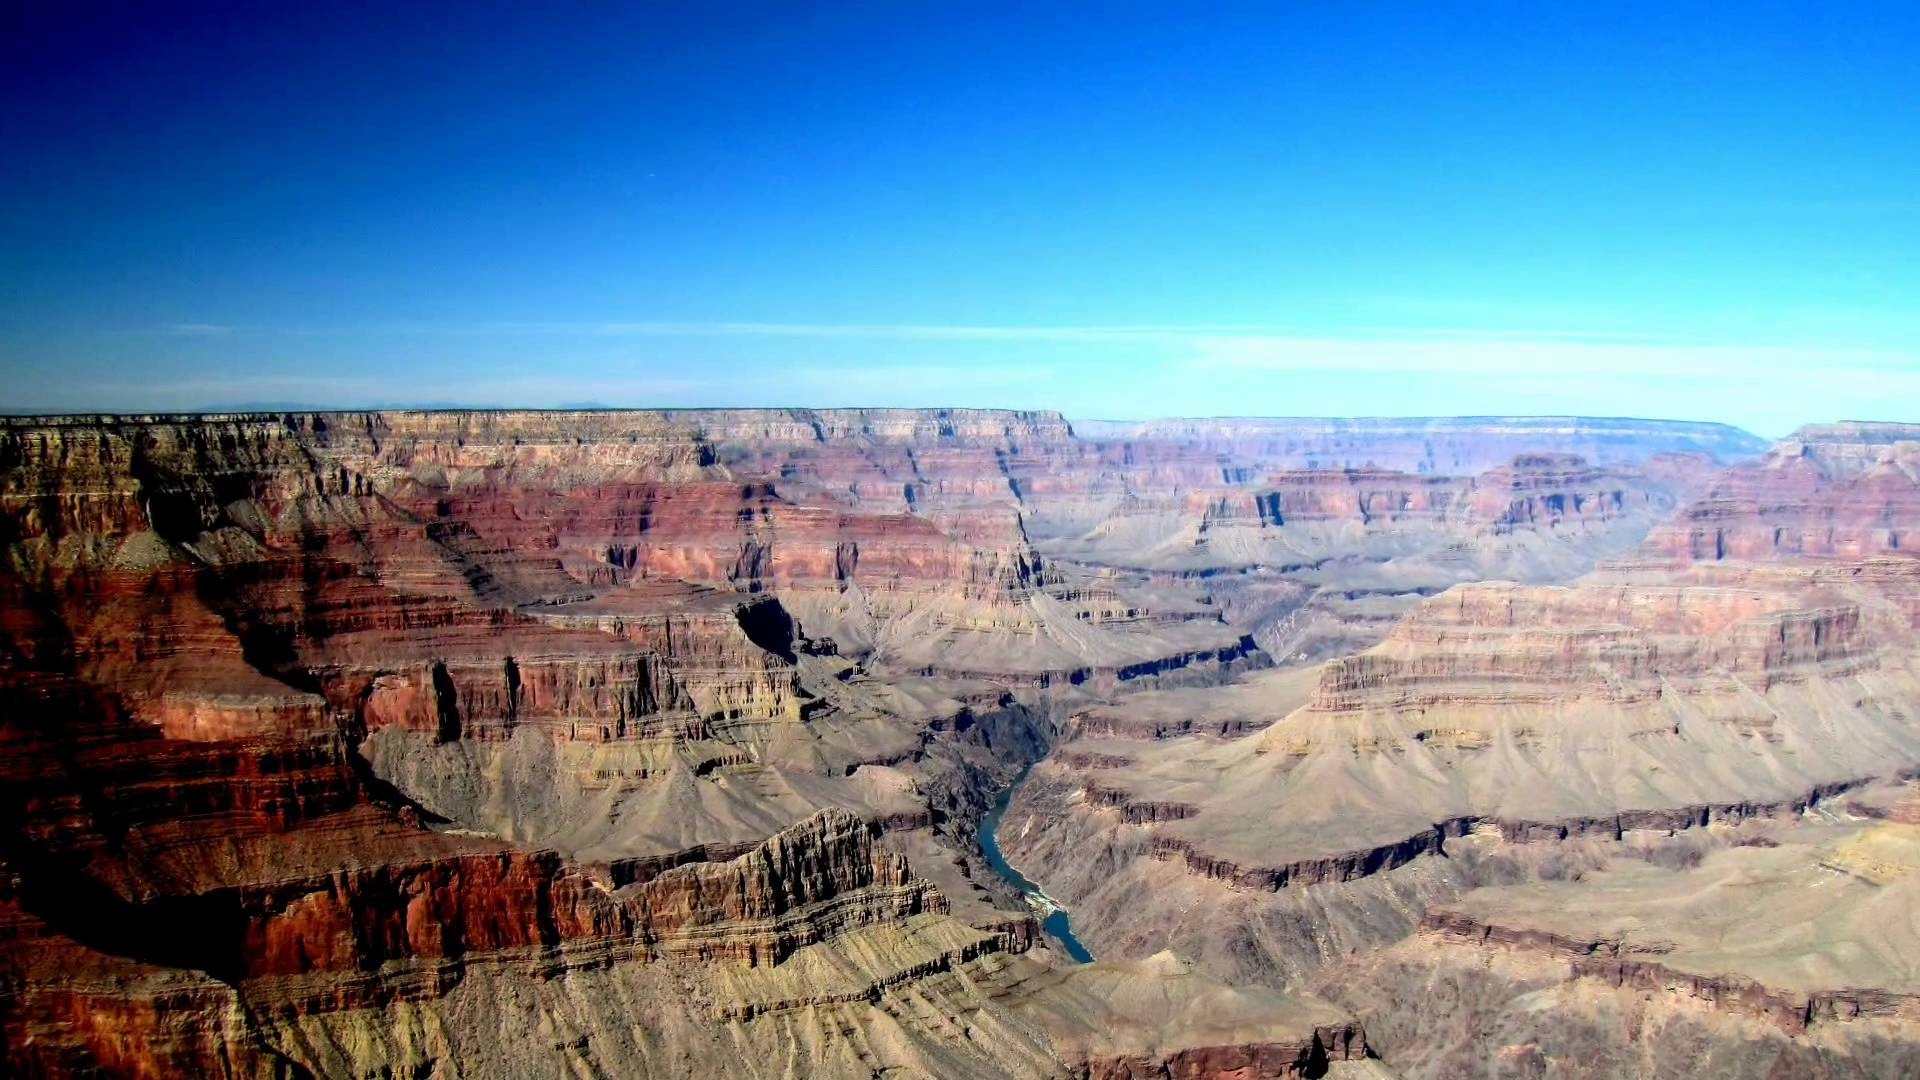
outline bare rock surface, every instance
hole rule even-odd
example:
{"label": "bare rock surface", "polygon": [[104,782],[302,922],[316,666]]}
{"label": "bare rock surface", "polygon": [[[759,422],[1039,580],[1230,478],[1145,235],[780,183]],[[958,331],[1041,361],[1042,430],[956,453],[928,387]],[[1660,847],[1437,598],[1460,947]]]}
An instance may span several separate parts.
{"label": "bare rock surface", "polygon": [[[26,1075],[428,1076],[633,1075],[1096,1077],[1898,1075],[1915,1061],[1910,887],[1920,813],[1899,782],[1920,772],[1920,606],[1918,429],[1895,424],[1812,427],[1773,448],[1714,425],[1567,419],[1183,421],[1079,426],[1044,411],[845,409],[63,417],[0,420],[0,1010],[9,1070]],[[984,863],[974,833],[997,792],[1032,764],[997,836],[1002,851],[1071,913],[1096,962],[1072,965],[1019,895]]]}
{"label": "bare rock surface", "polygon": [[[1081,711],[1007,811],[1001,846],[1073,912],[1078,933],[1099,956],[1141,958],[1169,947],[1227,981],[1320,990],[1369,1017],[1370,1048],[1412,1075],[1682,1075],[1719,1064],[1726,1075],[1897,1075],[1913,1061],[1906,979],[1916,952],[1906,933],[1907,801],[1885,794],[1920,770],[1917,564],[1898,539],[1920,523],[1910,428],[1895,424],[1808,428],[1761,458],[1681,485],[1672,519],[1571,582],[1472,581],[1411,602],[1371,646],[1316,664],[1310,652],[1283,658],[1294,667],[1262,674],[1269,708],[1236,700],[1262,682],[1248,680],[1172,711],[1168,693],[1138,695]],[[1685,993],[1691,1003],[1676,1010],[1646,1008],[1645,994]],[[1492,968],[1461,953],[1491,944],[1513,946]],[[1413,985],[1457,998],[1426,1015]],[[1548,1038],[1520,1038],[1525,1014],[1545,1025]],[[1371,1037],[1393,1023],[1395,1047]]]}

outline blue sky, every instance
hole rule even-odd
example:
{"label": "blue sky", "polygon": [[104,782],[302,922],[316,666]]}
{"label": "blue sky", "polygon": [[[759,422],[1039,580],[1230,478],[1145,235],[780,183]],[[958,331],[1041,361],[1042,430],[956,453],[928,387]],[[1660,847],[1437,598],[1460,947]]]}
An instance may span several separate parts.
{"label": "blue sky", "polygon": [[1463,4],[1053,5],[1040,12],[956,4],[739,5],[517,11],[511,4],[383,14],[376,6],[185,8],[13,4],[0,21],[0,406],[12,409],[180,409],[238,404],[995,405],[1059,408],[1071,416],[1577,413],[1718,419],[1776,436],[1805,421],[1920,418],[1920,8],[1910,4]]}

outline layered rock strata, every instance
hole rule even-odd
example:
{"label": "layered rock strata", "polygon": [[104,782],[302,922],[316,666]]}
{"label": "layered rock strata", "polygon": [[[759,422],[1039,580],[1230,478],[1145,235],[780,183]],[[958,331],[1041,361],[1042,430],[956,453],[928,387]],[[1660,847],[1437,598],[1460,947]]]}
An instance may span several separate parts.
{"label": "layered rock strata", "polygon": [[[1082,491],[1114,483],[1058,417],[1040,413],[750,412],[698,413],[414,413],[7,420],[0,428],[0,677],[5,787],[4,1012],[10,1069],[30,1075],[515,1075],[560,1069],[728,1070],[810,1042],[826,1071],[1042,1076],[1093,1066],[1074,1038],[1105,990],[1026,995],[1020,1009],[981,1006],[970,987],[1012,972],[1028,983],[1057,964],[1033,922],[957,853],[992,786],[1040,751],[1055,693],[1088,695],[1165,679],[1206,681],[1264,661],[1246,634],[1196,598],[1078,580],[1051,569],[1025,537],[1025,500],[1049,478],[1087,465]],[[1309,1024],[1260,1024],[1243,1043],[1162,1023],[1152,1043],[1128,1042],[1111,1059],[1188,1075],[1234,1065],[1285,1076],[1361,1044],[1343,1014],[1320,1007]],[[1217,984],[1144,972],[1126,983],[1156,1001],[1216,993]],[[958,1015],[975,1015],[980,1045],[958,1050],[939,1033]],[[581,994],[643,1006],[612,1013],[582,1004]]]}
{"label": "layered rock strata", "polygon": [[[1334,988],[1356,954],[1384,993],[1423,977],[1454,978],[1443,953],[1474,935],[1445,933],[1465,902],[1500,886],[1545,879],[1565,910],[1639,867],[1696,859],[1748,861],[1791,846],[1775,831],[1848,813],[1881,784],[1920,770],[1920,653],[1915,650],[1917,563],[1896,544],[1920,519],[1906,427],[1849,425],[1804,431],[1766,457],[1690,487],[1698,496],[1644,542],[1569,585],[1465,583],[1413,604],[1376,645],[1316,667],[1270,694],[1271,708],[1222,723],[1195,707],[1171,724],[1153,694],[1093,707],[1069,723],[1073,738],[1038,768],[1002,823],[1001,846],[1074,912],[1075,924],[1097,955],[1136,958],[1170,946],[1232,980]],[[1908,1040],[1903,989],[1843,975],[1811,983],[1615,950],[1569,926],[1557,969],[1516,957],[1516,995],[1577,983],[1624,994],[1670,989],[1768,1021],[1784,1040]],[[1818,861],[1827,871],[1885,885],[1898,846],[1877,838],[1843,845]],[[1522,529],[1551,503],[1486,498],[1480,510]],[[1397,1042],[1386,1058],[1446,1076],[1445,1056]],[[1554,485],[1576,465],[1538,454],[1526,465]],[[1360,1006],[1365,996],[1334,994],[1377,1022],[1437,1034]],[[1832,1050],[1775,1048],[1766,1060],[1811,1061]],[[1468,920],[1493,940],[1519,924],[1475,916]],[[1686,923],[1653,906],[1640,915],[1651,930]],[[1735,1019],[1707,1021],[1706,1041],[1734,1039]],[[1862,1025],[1828,1037],[1821,1025],[1846,1016]],[[1497,1002],[1506,991],[1483,979],[1472,992]]]}

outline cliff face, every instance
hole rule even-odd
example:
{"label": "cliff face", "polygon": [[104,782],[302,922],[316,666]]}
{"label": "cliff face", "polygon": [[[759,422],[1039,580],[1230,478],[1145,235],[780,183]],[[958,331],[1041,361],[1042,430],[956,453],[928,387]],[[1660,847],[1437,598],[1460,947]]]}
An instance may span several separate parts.
{"label": "cliff face", "polygon": [[[1360,525],[1422,523],[1492,529],[1532,526],[1552,527],[1587,520],[1601,521],[1627,513],[1629,503],[1668,505],[1637,473],[1610,472],[1591,465],[1577,455],[1530,454],[1479,475],[1420,475],[1370,467],[1274,472],[1246,488],[1195,487],[1184,494],[1182,512],[1200,515],[1203,529],[1220,523],[1280,527],[1293,523],[1345,522]],[[1138,514],[1152,509],[1154,503],[1145,499],[1129,509]]]}
{"label": "cliff face", "polygon": [[[1746,585],[1589,582],[1566,587],[1462,585],[1414,607],[1379,646],[1320,666],[1303,705],[1254,733],[1198,755],[1179,739],[1122,754],[1064,753],[1059,766],[1083,772],[1078,803],[1153,830],[1139,853],[1240,888],[1274,889],[1367,877],[1444,851],[1449,840],[1482,831],[1516,842],[1686,828],[1799,809],[1857,784],[1920,766],[1912,715],[1920,693],[1910,616],[1900,598],[1913,582],[1893,574],[1841,581],[1813,570],[1764,576]],[[1125,704],[1073,728],[1082,739],[1147,731],[1115,721]],[[1233,736],[1231,725],[1200,730]]]}
{"label": "cliff face", "polygon": [[[1053,414],[858,410],[670,413],[410,413],[7,420],[0,434],[0,785],[5,788],[0,950],[9,1069],[29,1075],[299,1075],[547,1072],[571,1059],[709,1061],[719,1071],[780,1049],[794,1014],[814,1009],[830,1066],[909,997],[960,1015],[967,981],[1002,972],[1038,940],[1031,916],[994,907],[941,822],[979,807],[983,788],[1033,754],[1049,682],[1114,684],[1259,659],[1251,643],[1207,606],[1064,583],[1035,552],[1023,528],[1023,482],[1084,462],[1080,490],[1101,485],[1099,459]],[[1054,1075],[1066,1067],[1032,1021],[1000,1010],[981,1023],[1000,1032],[973,1052],[944,1050],[918,1020],[903,1060],[948,1075]],[[498,1043],[502,1030],[564,1009],[573,980],[644,1002],[642,1027],[607,1014],[575,1018],[604,1048]],[[1270,1052],[1170,1037],[1153,1062]],[[1054,644],[1025,665],[998,662],[1036,632]],[[1268,1030],[1265,1042],[1297,1049],[1314,1044],[1313,1027]],[[722,1053],[700,1031],[745,1024],[746,1044]],[[1069,1026],[1080,1022],[1039,994],[1033,1007]]]}
{"label": "cliff face", "polygon": [[[1185,611],[1186,631],[1161,633],[1137,622],[1091,639],[1062,620],[1099,623],[1100,609],[1187,608],[1086,580],[1085,562],[1237,572],[1272,565],[1316,566],[1354,551],[1379,561],[1431,550],[1437,564],[1414,588],[1433,588],[1517,559],[1534,575],[1561,576],[1638,537],[1674,498],[1672,476],[1603,471],[1556,452],[1527,453],[1478,479],[1371,472],[1269,472],[1282,459],[1151,440],[1106,445],[1079,439],[1056,414],[982,412],[752,410],[594,413],[399,413],[167,418],[61,418],[9,421],[0,436],[5,511],[0,531],[23,578],[55,584],[51,574],[137,571],[183,561],[220,567],[232,612],[296,609],[300,623],[253,630],[275,648],[461,618],[471,606],[533,618],[651,614],[681,606],[658,596],[691,586],[729,593],[775,593],[801,623],[849,654],[893,648],[907,668],[946,669],[932,655],[983,654],[983,662],[950,669],[991,675],[1031,635],[1061,644],[1041,667],[1053,679],[1115,677],[1233,648],[1270,610],[1266,584],[1228,590],[1214,611]],[[778,670],[728,671],[682,680],[698,711],[792,715],[800,699]],[[1460,424],[1455,434],[1558,452],[1605,428],[1627,461],[1668,445],[1643,432],[1581,422],[1540,427]],[[1353,432],[1354,447],[1389,446],[1398,427]],[[1493,542],[1462,564],[1459,543],[1477,536]],[[1219,625],[1221,609],[1245,623],[1236,634]],[[1053,538],[1036,546],[1030,527]]]}
{"label": "cliff face", "polygon": [[1764,459],[1738,467],[1719,479],[1700,501],[1652,536],[1647,547],[1660,555],[1697,561],[1789,559],[1799,557],[1856,559],[1901,551],[1903,535],[1910,550],[1920,518],[1920,425],[1856,424],[1805,428],[1774,448]]}
{"label": "cliff face", "polygon": [[1872,664],[1872,648],[1859,605],[1795,606],[1795,598],[1777,593],[1701,587],[1584,586],[1550,589],[1476,585],[1458,587],[1420,606],[1374,650],[1327,664],[1309,707],[1323,713],[1383,710],[1424,715],[1444,707],[1508,706],[1559,700],[1575,687],[1583,699],[1624,703],[1652,700],[1674,691],[1674,680],[1732,678],[1763,692],[1774,683],[1821,673],[1830,677]]}
{"label": "cliff face", "polygon": [[[1864,547],[1854,557],[1769,545],[1703,568],[1665,562],[1666,542],[1658,533],[1639,556],[1567,587],[1463,584],[1417,606],[1373,649],[1326,664],[1304,709],[1263,735],[1263,749],[1306,760],[1328,746],[1359,755],[1434,753],[1445,771],[1470,778],[1512,747],[1544,778],[1564,774],[1569,749],[1609,743],[1601,725],[1614,725],[1629,741],[1610,753],[1660,745],[1668,756],[1618,777],[1596,777],[1601,792],[1562,804],[1588,811],[1788,799],[1795,793],[1911,765],[1906,716],[1916,691],[1912,607],[1919,579],[1913,561]],[[1795,506],[1831,524],[1857,508],[1857,481],[1890,469],[1885,460],[1849,444],[1810,444],[1791,459],[1835,462]],[[1745,757],[1756,766],[1751,780],[1700,785],[1674,765],[1688,759],[1726,775]],[[1695,520],[1753,467],[1735,468],[1675,522]],[[1454,805],[1479,814],[1520,810],[1489,788]],[[1846,717],[1855,738],[1839,746],[1815,732],[1838,716]],[[1787,771],[1764,762],[1775,746],[1811,751]],[[1778,488],[1759,498],[1772,507],[1788,506]],[[1786,771],[1802,778],[1795,786],[1778,785]],[[1898,511],[1873,511],[1884,521],[1898,522]],[[1852,747],[1871,744],[1876,754],[1853,754]],[[1535,791],[1536,805],[1555,805]],[[1593,793],[1588,781],[1566,781]]]}
{"label": "cliff face", "polygon": [[843,812],[825,810],[727,862],[686,861],[657,876],[613,890],[547,852],[491,851],[337,871],[319,879],[291,879],[240,888],[217,903],[233,908],[242,940],[237,950],[243,979],[385,969],[411,962],[476,959],[509,950],[556,951],[548,962],[685,956],[773,964],[800,946],[850,928],[946,908],[938,893],[912,877],[900,855],[873,849],[870,826]]}
{"label": "cliff face", "polygon": [[1451,529],[1455,539],[1509,533],[1516,529],[1580,529],[1602,526],[1622,518],[1661,514],[1673,509],[1675,493],[1687,491],[1713,470],[1706,458],[1691,458],[1653,473],[1634,467],[1600,468],[1575,455],[1521,454],[1481,473],[1423,474],[1368,466],[1331,469],[1290,469],[1251,476],[1184,479],[1158,489],[1147,487],[1116,503],[1107,520],[1087,536],[1090,541],[1142,533],[1142,525],[1168,526],[1157,518],[1172,517],[1192,524],[1202,539],[1209,530],[1234,527],[1268,530],[1267,540],[1286,540],[1294,529],[1296,544],[1312,543],[1330,524],[1375,531],[1385,536],[1416,529]]}
{"label": "cliff face", "polygon": [[[1597,1026],[1623,1022],[1634,1037],[1629,1044],[1594,1041],[1591,1055],[1618,1073],[1633,1044],[1655,1048],[1663,1067],[1728,1070],[1737,1075],[1816,1074],[1838,1070],[1893,1077],[1913,1067],[1916,988],[1904,959],[1913,946],[1912,927],[1900,913],[1910,901],[1920,839],[1911,823],[1827,817],[1750,824],[1727,845],[1703,844],[1687,859],[1660,863],[1623,859],[1591,868],[1584,879],[1489,885],[1425,912],[1415,934],[1341,980],[1355,993],[1385,1002],[1420,987],[1448,986],[1430,1013],[1403,1013],[1392,1038],[1414,1041],[1407,1063],[1435,1067],[1447,1051],[1423,1037],[1450,1027],[1461,1034],[1459,1052],[1486,1052],[1520,1030],[1541,1056],[1557,1055]],[[1879,871],[1872,881],[1839,870],[1844,852],[1870,848]]]}
{"label": "cliff face", "polygon": [[[1368,1052],[1353,1010],[1140,956],[1070,969],[977,858],[972,829],[994,792],[1063,730],[1108,748],[1070,748],[1032,774],[1114,893],[1147,881],[1178,901],[1375,883],[1479,844],[1608,842],[1650,823],[1681,829],[1818,803],[1882,764],[1920,758],[1902,711],[1913,670],[1896,645],[1920,623],[1920,590],[1890,538],[1871,559],[1678,560],[1646,531],[1701,489],[1739,439],[1710,429],[1578,420],[1199,426],[1085,436],[1054,414],[955,410],[714,410],[685,412],[320,414],[0,420],[0,861],[0,1011],[12,1070],[29,1075],[498,1075],[745,1070],[809,1046],[822,1074],[1306,1076]],[[1853,505],[1834,485],[1890,483],[1900,444],[1879,433],[1801,458],[1822,471],[1804,505]],[[1126,929],[1125,910],[1088,898],[1096,935]],[[1638,557],[1572,589],[1543,587],[1637,550]],[[1042,823],[1007,848],[1067,849]],[[1315,673],[1300,659],[1384,639]],[[1445,589],[1494,575],[1530,583]]]}
{"label": "cliff face", "polygon": [[1035,545],[1054,570],[1069,576],[1080,565],[1204,590],[1233,620],[1249,627],[1255,643],[1274,657],[1297,661],[1340,655],[1370,646],[1412,605],[1456,583],[1491,579],[1561,582],[1636,550],[1652,527],[1708,482],[1717,469],[1706,456],[1655,455],[1638,462],[1599,466],[1575,454],[1541,451],[1509,455],[1499,466],[1474,474],[1419,473],[1368,466],[1260,471],[1245,476],[1181,479],[1109,500],[1099,521],[1070,535],[1041,537]]}
{"label": "cliff face", "polygon": [[1610,986],[1685,994],[1725,1010],[1759,1016],[1789,1035],[1799,1035],[1815,1024],[1862,1019],[1920,1020],[1920,995],[1859,988],[1797,992],[1772,988],[1741,975],[1688,973],[1662,963],[1658,949],[1638,955],[1612,940],[1584,940],[1543,931],[1481,923],[1466,915],[1441,910],[1428,912],[1421,920],[1420,931],[1448,941],[1480,947],[1532,951],[1567,960],[1570,978],[1596,980]]}
{"label": "cliff face", "polygon": [[[1098,955],[1135,959],[1169,947],[1232,981],[1316,987],[1367,1019],[1369,1046],[1412,1076],[1462,1075],[1493,1059],[1552,1076],[1548,1062],[1591,1056],[1594,1075],[1646,1075],[1651,1049],[1678,1072],[1711,1060],[1736,1075],[1833,1068],[1839,1057],[1896,1076],[1914,1049],[1907,918],[1892,914],[1909,884],[1908,804],[1885,807],[1885,788],[1920,772],[1919,564],[1898,544],[1913,478],[1905,426],[1810,428],[1764,457],[1711,476],[1643,461],[1638,482],[1666,484],[1678,513],[1571,581],[1465,581],[1404,603],[1365,649],[1259,678],[1266,706],[1218,692],[1190,701],[1143,694],[1076,713],[1065,744],[1036,769],[1002,821],[1002,849],[1072,912],[1081,937]],[[1475,538],[1602,529],[1633,502],[1605,495],[1607,469],[1540,452],[1469,481],[1362,472],[1306,474],[1291,517],[1256,499],[1195,504],[1212,528],[1300,528],[1327,523],[1381,530],[1489,523]],[[1321,594],[1261,634],[1262,644],[1304,640],[1290,625],[1311,618]],[[1880,831],[1853,837],[1868,812]],[[1389,481],[1404,497],[1377,498]],[[1404,567],[1405,548],[1381,565]]]}
{"label": "cliff face", "polygon": [[[290,1055],[273,1044],[275,1022],[434,1004],[474,972],[504,969],[546,981],[574,970],[666,963],[771,965],[814,943],[946,910],[939,892],[912,877],[900,855],[873,848],[871,827],[843,813],[826,813],[799,824],[727,863],[692,862],[617,889],[548,852],[515,851],[396,828],[365,814],[286,831],[272,841],[275,877],[241,881],[191,893],[91,899],[84,886],[32,855],[8,863],[17,884],[0,902],[7,943],[9,1063],[29,1075],[102,1069],[131,1075],[272,1074]],[[290,857],[307,865],[287,876],[279,868]],[[993,938],[981,938],[976,953],[998,948]]]}

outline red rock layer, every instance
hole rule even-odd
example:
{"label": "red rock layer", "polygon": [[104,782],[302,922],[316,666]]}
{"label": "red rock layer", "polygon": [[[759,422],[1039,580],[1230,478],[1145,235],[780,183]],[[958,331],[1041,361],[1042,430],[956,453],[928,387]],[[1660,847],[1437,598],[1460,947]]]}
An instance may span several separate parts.
{"label": "red rock layer", "polygon": [[1518,525],[1546,527],[1578,520],[1604,521],[1621,514],[1629,503],[1652,503],[1662,495],[1645,485],[1640,474],[1598,469],[1575,455],[1529,454],[1480,475],[1421,475],[1376,468],[1296,470],[1270,474],[1249,490],[1193,489],[1185,495],[1185,510],[1202,515],[1203,523],[1228,522],[1281,526],[1292,523],[1350,521],[1365,525],[1380,522],[1479,523],[1498,530]]}
{"label": "red rock layer", "polygon": [[1368,1057],[1364,1035],[1356,1025],[1316,1027],[1308,1040],[1300,1043],[1262,1043],[1210,1046],[1181,1049],[1157,1058],[1144,1056],[1110,1057],[1087,1062],[1084,1075],[1089,1080],[1286,1080],[1324,1075],[1329,1061],[1359,1060]]}
{"label": "red rock layer", "polygon": [[1114,518],[1161,513],[1170,507],[1208,527],[1223,524],[1275,527],[1310,523],[1349,522],[1365,526],[1452,524],[1500,533],[1519,528],[1553,528],[1564,524],[1609,522],[1632,509],[1656,513],[1672,505],[1670,491],[1682,489],[1711,466],[1704,458],[1690,462],[1691,470],[1668,466],[1657,480],[1637,471],[1597,469],[1575,455],[1527,454],[1477,476],[1416,474],[1372,467],[1288,470],[1260,476],[1180,477],[1170,484],[1137,486],[1113,511]]}
{"label": "red rock layer", "polygon": [[1648,551],[1687,560],[1763,560],[1803,557],[1856,559],[1913,549],[1920,530],[1920,425],[1864,424],[1808,428],[1776,447],[1765,459],[1733,469],[1717,481],[1703,498],[1648,539]]}
{"label": "red rock layer", "polygon": [[[1062,584],[1027,540],[1030,503],[1121,495],[1142,484],[1247,488],[1297,460],[1235,461],[1195,446],[1081,442],[1056,414],[973,411],[711,411],[688,413],[381,413],[0,420],[0,835],[0,1019],[12,1072],[156,1075],[293,1072],[249,1033],[254,1014],[299,1015],[443,994],[475,964],[510,965],[536,979],[573,967],[682,958],[760,965],[844,931],[942,909],[946,901],[851,815],[825,812],[750,848],[697,849],[583,868],[553,853],[422,827],[428,815],[375,775],[358,751],[368,733],[391,727],[452,739],[700,739],[721,726],[800,721],[813,709],[795,669],[830,644],[809,640],[778,596],[853,597],[876,619],[940,596],[991,609]],[[1608,475],[1555,457],[1515,462],[1466,513],[1518,523],[1608,514]],[[1364,473],[1287,477],[1265,509],[1306,515],[1419,516],[1435,508],[1409,492],[1442,491],[1459,508],[1458,484]],[[1308,1047],[1205,1047],[1154,1065],[1170,1076],[1285,1075],[1355,1039],[1332,1031]],[[1254,656],[1250,639],[1223,642],[1059,677],[1123,679]],[[1152,623],[1161,613],[1092,587],[1073,599],[1094,623]],[[1012,920],[982,948],[1030,944],[1032,920]],[[1207,496],[1225,518],[1264,510],[1233,493]],[[1183,811],[1120,797],[1119,809],[1158,822]],[[1786,641],[1783,656],[1849,638],[1839,618],[1813,643]]]}

